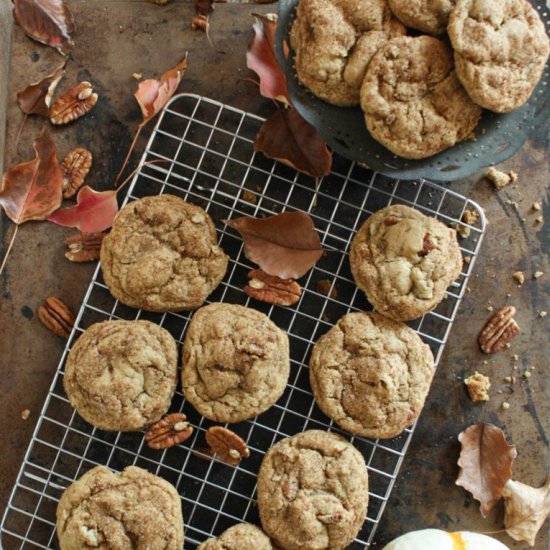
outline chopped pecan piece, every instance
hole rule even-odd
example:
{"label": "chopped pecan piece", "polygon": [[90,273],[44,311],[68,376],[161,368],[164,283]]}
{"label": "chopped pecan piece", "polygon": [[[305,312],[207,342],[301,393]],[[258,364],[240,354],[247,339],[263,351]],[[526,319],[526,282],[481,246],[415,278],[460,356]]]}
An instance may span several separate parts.
{"label": "chopped pecan piece", "polygon": [[172,447],[187,440],[193,434],[193,428],[186,420],[186,415],[182,413],[172,413],[167,415],[151,426],[144,436],[148,446],[153,449],[162,449]]}
{"label": "chopped pecan piece", "polygon": [[102,242],[106,233],[101,232],[97,233],[91,233],[78,232],[70,234],[66,237],[65,242],[69,250],[65,253],[65,257],[71,261],[76,262],[82,262],[93,261],[99,259]]}
{"label": "chopped pecan piece", "polygon": [[463,213],[462,217],[462,221],[467,224],[472,226],[476,223],[479,218],[479,212],[476,210],[470,210],[466,209]]}
{"label": "chopped pecan piece", "polygon": [[287,306],[294,305],[299,299],[301,295],[301,288],[299,284],[292,279],[282,279],[276,276],[269,275],[259,268],[248,272],[249,282],[243,289],[247,295],[255,299],[272,304],[283,306]]}
{"label": "chopped pecan piece", "polygon": [[63,176],[63,197],[67,199],[75,195],[78,190],[83,184],[92,164],[92,153],[83,147],[76,147],[67,154],[61,165]]}
{"label": "chopped pecan piece", "polygon": [[97,102],[98,97],[97,93],[94,93],[90,82],[84,81],[79,83],[55,101],[50,108],[50,121],[56,125],[62,125],[73,121],[81,117],[87,113],[94,107]]}
{"label": "chopped pecan piece", "polygon": [[249,458],[250,452],[244,440],[239,436],[227,428],[220,426],[211,426],[206,433],[206,441],[214,453],[222,460],[232,465],[238,465],[242,458]]}
{"label": "chopped pecan piece", "polygon": [[59,336],[64,338],[68,338],[74,325],[76,319],[74,314],[67,305],[60,300],[54,297],[48,297],[45,301],[45,303],[38,308],[37,313],[38,316],[43,325]]}
{"label": "chopped pecan piece", "polygon": [[427,255],[430,251],[435,249],[437,248],[434,242],[432,241],[430,233],[426,233],[423,239],[423,247],[421,251],[419,252],[419,256],[423,257]]}
{"label": "chopped pecan piece", "polygon": [[483,352],[488,353],[494,353],[505,347],[508,342],[516,335],[520,332],[520,328],[513,318],[516,312],[515,306],[507,306],[494,314],[485,325],[478,337],[478,341]]}
{"label": "chopped pecan piece", "polygon": [[386,216],[383,221],[384,225],[389,226],[397,224],[399,222],[399,218],[398,218],[394,216]]}
{"label": "chopped pecan piece", "polygon": [[318,281],[317,280],[316,288],[317,292],[325,295],[330,296],[330,298],[337,299],[337,290],[333,285],[334,283],[328,279],[323,279]]}

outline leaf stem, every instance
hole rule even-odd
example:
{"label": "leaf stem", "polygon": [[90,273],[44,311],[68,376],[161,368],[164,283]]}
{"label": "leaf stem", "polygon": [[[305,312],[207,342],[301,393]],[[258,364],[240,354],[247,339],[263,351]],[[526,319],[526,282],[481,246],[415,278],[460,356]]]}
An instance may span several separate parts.
{"label": "leaf stem", "polygon": [[127,165],[131,154],[134,148],[138,138],[145,124],[142,121],[138,127],[132,142],[125,159],[122,166],[117,175],[114,182],[115,186],[119,180]]}
{"label": "leaf stem", "polygon": [[20,138],[22,133],[23,128],[28,117],[29,116],[25,113],[24,112],[24,116],[20,125],[19,128],[15,142],[15,150],[17,151],[19,143]]}
{"label": "leaf stem", "polygon": [[[141,167],[139,166],[134,169],[126,179],[116,188],[116,192],[118,193],[134,176],[138,171]],[[156,160],[147,161],[142,165],[145,166],[155,164],[170,162],[169,160],[165,159],[160,159]]]}
{"label": "leaf stem", "polygon": [[19,225],[17,224],[16,223],[15,228],[6,252],[2,261],[2,263],[0,267],[0,275],[1,275],[3,271],[12,248],[17,234]]}

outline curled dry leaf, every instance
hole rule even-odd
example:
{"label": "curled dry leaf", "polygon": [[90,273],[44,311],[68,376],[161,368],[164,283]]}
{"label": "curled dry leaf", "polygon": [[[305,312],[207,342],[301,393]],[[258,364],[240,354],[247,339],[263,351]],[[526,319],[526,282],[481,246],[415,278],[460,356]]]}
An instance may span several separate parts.
{"label": "curled dry leaf", "polygon": [[263,271],[270,275],[274,275],[283,279],[295,279],[302,276],[313,267],[323,254],[319,237],[310,216],[303,212],[286,212],[266,218],[243,217],[224,221],[228,225],[238,231],[244,240],[244,252],[246,257],[253,262],[258,264]]}
{"label": "curled dry leaf", "polygon": [[504,498],[505,506],[505,510],[504,525],[507,532],[514,540],[527,542],[532,548],[535,544],[536,536],[542,525],[550,513],[550,476],[541,488],[535,488],[522,483],[511,480],[505,486],[502,494]]}
{"label": "curled dry leaf", "polygon": [[461,433],[458,438],[462,446],[458,464],[461,470],[455,484],[463,487],[470,492],[476,500],[480,501],[480,511],[484,518],[501,497],[506,483],[511,479],[512,471],[512,464],[517,455],[516,447],[507,443],[504,433],[497,427],[491,424],[474,424]]}
{"label": "curled dry leaf", "polygon": [[48,217],[48,221],[67,227],[75,227],[86,233],[94,233],[103,231],[111,226],[118,209],[116,190],[99,192],[91,189],[89,186],[82,187],[77,196],[77,204],[74,206],[60,209]]}
{"label": "curled dry leaf", "polygon": [[313,177],[319,177],[327,175],[330,171],[332,164],[332,155],[327,146],[318,133],[293,107],[286,109],[279,109],[265,121],[256,135],[254,143],[254,150],[262,152],[268,157],[279,161],[296,170],[304,173]]}
{"label": "curled dry leaf", "polygon": [[51,74],[45,77],[39,81],[28,86],[23,90],[17,93],[18,102],[21,109],[26,115],[36,114],[48,118],[49,116],[49,110],[54,91],[58,84],[65,74],[65,63],[64,63]]}
{"label": "curled dry leaf", "polygon": [[75,28],[73,17],[69,9],[62,0],[13,0],[14,8],[14,17],[16,21],[30,38],[47,45],[54,47],[64,55],[68,54],[73,45],[70,35],[74,32]]}
{"label": "curled dry leaf", "polygon": [[247,67],[255,72],[260,77],[260,93],[265,97],[278,100],[288,105],[292,104],[291,103],[288,93],[285,75],[279,66],[275,54],[274,41],[278,18],[276,14],[260,15],[254,14],[255,19],[253,24],[254,36],[248,48],[247,55]]}
{"label": "curled dry leaf", "polygon": [[17,224],[32,220],[43,220],[60,206],[62,198],[62,171],[56,156],[56,147],[51,137],[49,129],[45,126],[33,145],[36,155],[34,160],[18,164],[9,169],[4,173],[0,193],[0,204],[9,218]]}
{"label": "curled dry leaf", "polygon": [[186,58],[176,66],[163,74],[159,80],[153,79],[148,79],[140,82],[137,90],[134,95],[141,109],[143,116],[143,125],[147,122],[163,109],[166,104],[176,91],[188,65]]}

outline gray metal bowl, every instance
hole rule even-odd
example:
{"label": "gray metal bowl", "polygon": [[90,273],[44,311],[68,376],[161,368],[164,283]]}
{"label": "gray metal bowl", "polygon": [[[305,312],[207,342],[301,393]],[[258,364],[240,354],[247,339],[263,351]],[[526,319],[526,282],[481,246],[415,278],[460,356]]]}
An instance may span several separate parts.
{"label": "gray metal bowl", "polygon": [[[471,176],[483,168],[500,162],[512,156],[523,144],[531,133],[550,116],[550,63],[547,63],[541,79],[528,102],[520,108],[508,114],[496,114],[485,110],[476,129],[476,140],[462,142],[443,152],[426,159],[409,160],[395,155],[372,138],[365,126],[364,117],[360,108],[347,108],[337,107],[320,100],[300,84],[295,76],[293,52],[286,59],[283,53],[283,43],[288,41],[289,32],[295,17],[295,10],[298,0],[279,0],[279,21],[276,37],[276,52],[278,60],[286,75],[289,93],[294,106],[307,121],[314,126],[333,151],[347,158],[364,163],[371,169],[391,177],[401,179],[411,179],[424,178],[437,181],[452,181]],[[550,10],[543,0],[533,2],[550,35]]]}

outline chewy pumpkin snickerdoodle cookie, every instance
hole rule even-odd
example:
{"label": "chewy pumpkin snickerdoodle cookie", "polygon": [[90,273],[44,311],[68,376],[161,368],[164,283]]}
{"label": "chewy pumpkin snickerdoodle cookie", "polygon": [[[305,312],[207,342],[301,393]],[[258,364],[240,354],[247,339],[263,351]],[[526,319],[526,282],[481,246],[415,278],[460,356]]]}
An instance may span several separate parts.
{"label": "chewy pumpkin snickerdoodle cookie", "polygon": [[388,0],[391,10],[399,20],[407,26],[433,35],[445,34],[450,14],[455,4],[456,0]]}
{"label": "chewy pumpkin snickerdoodle cookie", "polygon": [[457,0],[448,25],[448,31],[454,51],[457,74],[468,94],[478,105],[499,113],[508,112],[519,107],[527,101],[541,76],[550,52],[549,40],[544,25],[537,12],[527,0]]}
{"label": "chewy pumpkin snickerdoodle cookie", "polygon": [[111,232],[106,235],[102,243],[100,259],[105,282],[113,296],[125,304],[136,308],[157,312],[187,310],[199,307],[220,282],[227,269],[228,258],[217,244],[216,231],[210,216],[201,208],[173,195],[165,194],[145,197],[127,204],[116,216]]}
{"label": "chewy pumpkin snickerdoodle cookie", "polygon": [[448,227],[435,218],[426,216],[417,210],[403,205],[393,205],[382,209],[371,215],[361,227],[353,239],[350,250],[350,267],[357,286],[365,292],[368,299],[378,312],[389,318],[402,321],[416,319],[437,306],[445,296],[446,289],[460,274],[462,267],[462,258],[455,230]]}
{"label": "chewy pumpkin snickerdoodle cookie", "polygon": [[181,503],[178,493],[170,483],[138,467],[130,466],[120,473],[113,472],[104,466],[97,466],[86,473],[66,489],[61,498],[57,510],[56,528],[61,550],[81,550],[85,548],[121,549],[142,548],[173,550],[181,550],[184,542],[184,530]]}
{"label": "chewy pumpkin snickerdoodle cookie", "polygon": [[168,331],[151,322],[143,320],[130,321],[114,320],[94,324],[85,331],[74,344],[68,356],[63,381],[64,387],[71,403],[82,417],[96,427],[104,430],[125,431],[139,430],[159,420],[169,407],[177,384],[177,349],[175,341]]}
{"label": "chewy pumpkin snickerdoodle cookie", "polygon": [[375,313],[358,313],[346,314],[323,336],[315,343],[310,362],[310,381],[315,399],[321,410],[341,427],[353,434],[375,438],[389,438],[397,436],[417,418],[423,407],[433,376],[434,360],[430,349],[411,328],[403,323],[394,321]]}
{"label": "chewy pumpkin snickerdoodle cookie", "polygon": [[393,15],[386,0],[300,0],[297,9],[297,15],[290,34],[290,44],[295,53],[296,72],[300,82],[321,99],[338,106],[350,106],[359,104],[359,92],[366,68],[375,52],[391,37],[405,34],[405,28]]}
{"label": "chewy pumpkin snickerdoodle cookie", "polygon": [[338,434],[316,430],[309,430],[279,441],[265,455],[258,476],[258,507],[263,528],[279,547],[289,550],[341,550],[349,545],[360,530],[366,515],[368,500],[368,477],[365,462],[360,452],[350,443]]}
{"label": "chewy pumpkin snickerdoodle cookie", "polygon": [[455,73],[452,52],[444,42],[431,36],[414,37],[404,36],[391,39],[375,54],[368,66],[361,90],[361,106],[365,114],[365,120],[371,136],[395,154],[408,159],[420,159],[429,157],[447,149],[470,136],[479,121],[481,110],[467,95]]}
{"label": "chewy pumpkin snickerdoodle cookie", "polygon": [[181,376],[184,396],[203,416],[218,422],[238,422],[255,416],[265,411],[278,400],[286,387],[290,369],[288,336],[264,314],[254,309],[234,304],[214,303],[195,311],[187,330],[183,347]]}
{"label": "chewy pumpkin snickerdoodle cookie", "polygon": [[275,548],[267,535],[258,527],[254,525],[246,523],[242,523],[233,526],[222,533],[219,537],[209,539],[197,547],[197,550],[275,550]]}

